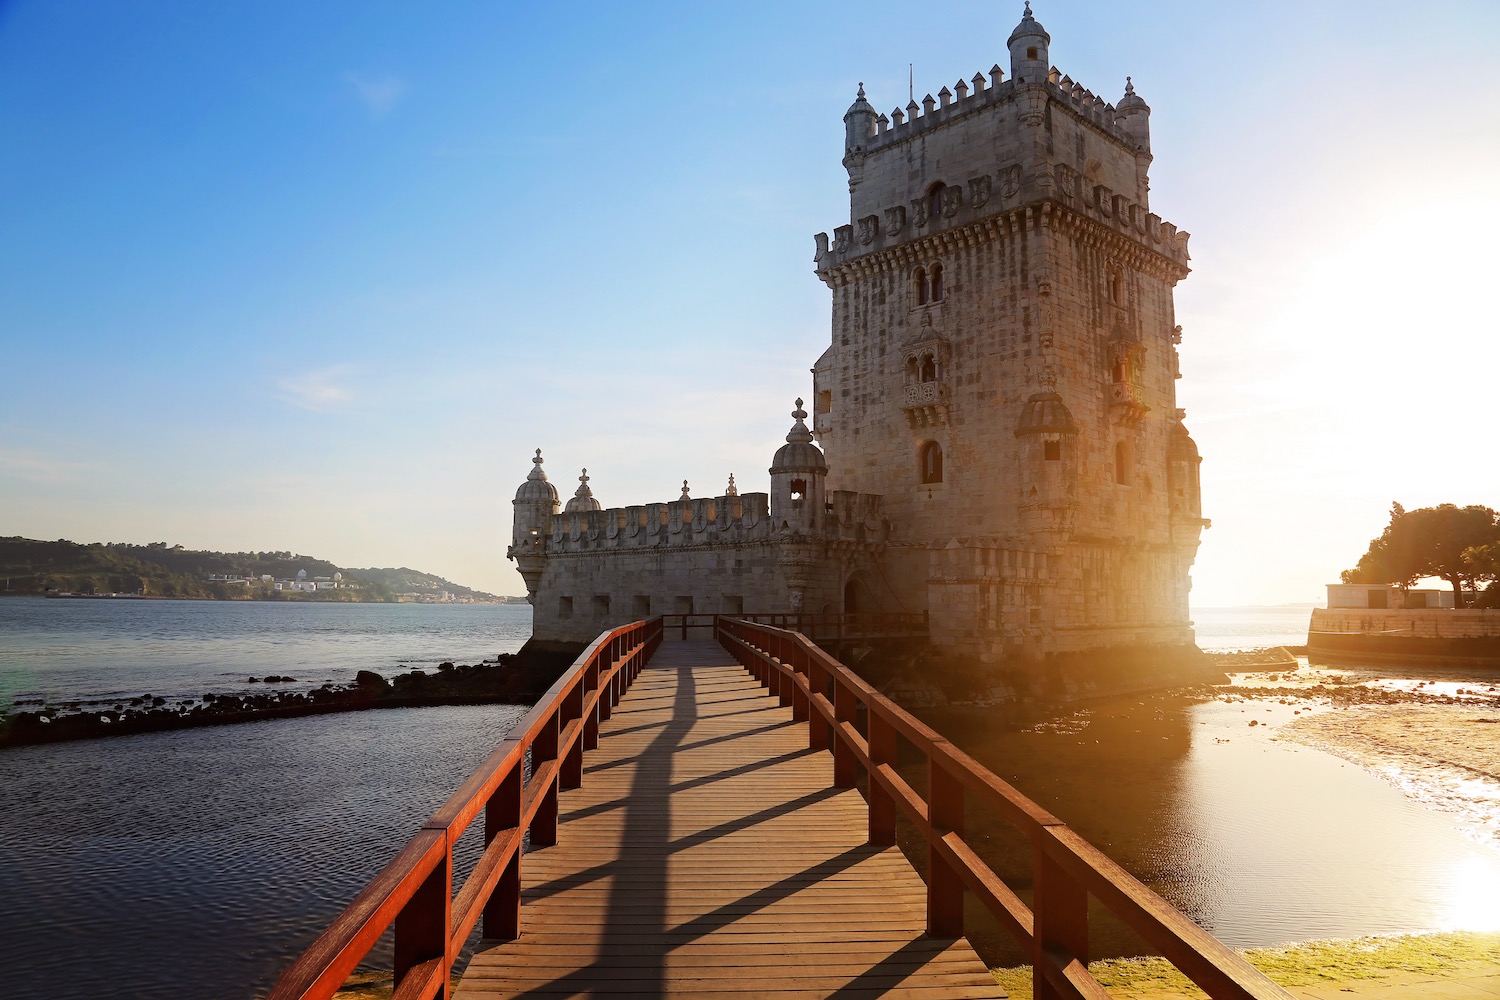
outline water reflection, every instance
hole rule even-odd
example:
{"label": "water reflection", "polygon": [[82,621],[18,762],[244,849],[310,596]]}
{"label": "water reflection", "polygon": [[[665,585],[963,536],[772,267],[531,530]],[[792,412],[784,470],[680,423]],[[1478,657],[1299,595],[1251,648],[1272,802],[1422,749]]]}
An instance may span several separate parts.
{"label": "water reflection", "polygon": [[[1186,914],[1234,947],[1256,947],[1309,939],[1441,929],[1489,929],[1500,920],[1500,855],[1468,841],[1447,818],[1421,809],[1388,783],[1329,754],[1275,739],[1273,727],[1293,718],[1294,706],[1258,701],[1223,703],[1165,695],[1108,700],[1053,724],[1018,732],[1001,732],[976,711],[927,712],[928,721],[987,766],[1062,819]],[[1029,889],[1030,858],[1027,846],[992,818],[973,816],[968,822],[982,852],[1012,884]],[[1147,949],[1126,929],[1101,917],[1090,932],[1094,957],[1141,953]],[[996,962],[1016,953],[983,930],[977,935]]]}

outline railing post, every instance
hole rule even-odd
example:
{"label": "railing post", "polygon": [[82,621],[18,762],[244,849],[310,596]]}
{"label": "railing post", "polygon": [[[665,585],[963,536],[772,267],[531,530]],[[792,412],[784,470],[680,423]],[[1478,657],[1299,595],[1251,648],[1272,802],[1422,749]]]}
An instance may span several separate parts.
{"label": "railing post", "polygon": [[935,757],[928,756],[929,791],[929,822],[927,900],[927,933],[933,937],[958,938],[964,933],[964,885],[961,878],[938,849],[937,842],[948,832],[963,833],[964,792],[962,784],[942,767]]}
{"label": "railing post", "polygon": [[[809,715],[808,696],[793,676],[792,681],[791,698],[794,722],[807,722]],[[807,677],[810,654],[805,646],[794,640],[792,652],[794,671]]]}
{"label": "railing post", "polygon": [[1044,971],[1044,964],[1052,961],[1048,953],[1077,959],[1086,965],[1088,949],[1088,891],[1070,876],[1052,857],[1045,845],[1050,838],[1048,829],[1043,827],[1036,844],[1034,865],[1033,910],[1034,927],[1033,982],[1036,1000],[1062,1000],[1069,995],[1053,987]]}
{"label": "railing post", "polygon": [[[555,776],[542,797],[529,828],[531,844],[537,847],[556,845],[557,840],[559,801],[559,781]],[[532,743],[532,766],[534,775],[544,764],[556,760],[558,751],[559,724],[558,711],[555,707],[545,725]]]}
{"label": "railing post", "polygon": [[[501,875],[483,911],[483,937],[496,940],[513,940],[519,936],[521,928],[520,870],[522,854],[519,845]],[[519,761],[502,782],[486,805],[484,838],[486,847],[499,835],[519,826],[522,808],[523,762]]]}
{"label": "railing post", "polygon": [[896,843],[896,812],[894,799],[885,789],[875,773],[880,764],[895,764],[897,749],[897,733],[880,712],[872,707],[868,708],[868,734],[869,754],[873,765],[868,777],[868,840],[871,844],[891,845]]}
{"label": "railing post", "polygon": [[[596,655],[585,670],[582,687],[581,702],[586,705],[590,692],[597,692],[600,686],[601,662],[613,662],[613,652],[616,646],[616,638],[611,638]],[[600,718],[600,705],[604,698],[596,698],[593,708],[588,710],[583,726],[580,743],[580,769],[581,767],[581,752],[596,749],[598,745],[598,734]]]}
{"label": "railing post", "polygon": [[794,677],[794,659],[797,648],[796,638],[785,634],[782,638],[780,660],[784,670],[777,672],[778,680],[778,700],[781,707],[792,706],[796,687]]}
{"label": "railing post", "polygon": [[858,762],[842,731],[842,723],[854,723],[857,710],[857,700],[853,689],[835,679],[835,723],[832,737],[834,756],[834,787],[851,788],[856,786]]}
{"label": "railing post", "polygon": [[[452,844],[446,843],[443,861],[430,873],[396,917],[394,949],[394,984],[398,989],[402,980],[414,967],[437,958],[443,961],[443,984],[436,997],[446,998],[450,995],[449,978],[453,956],[448,954],[448,938],[451,919],[452,885]],[[434,831],[446,839],[446,831]]]}
{"label": "railing post", "polygon": [[[607,667],[601,666],[596,674],[595,686],[600,688],[596,711],[599,723],[609,719],[612,714],[614,688],[613,683],[614,669],[624,651],[629,648],[628,633],[617,638],[611,642],[611,652],[607,660],[600,663],[608,663]],[[606,679],[606,671],[610,671],[609,675]]]}
{"label": "railing post", "polygon": [[809,718],[808,745],[811,750],[824,750],[833,747],[833,733],[831,725],[813,702],[817,695],[827,696],[828,670],[817,656],[810,656],[808,668],[809,688]]}
{"label": "railing post", "polygon": [[[581,731],[578,737],[566,751],[559,770],[559,784],[561,789],[571,789],[581,787],[582,777],[584,743]],[[563,706],[559,718],[559,732],[569,723],[582,718],[583,691],[583,679],[580,675],[576,680],[571,690],[563,699]]]}

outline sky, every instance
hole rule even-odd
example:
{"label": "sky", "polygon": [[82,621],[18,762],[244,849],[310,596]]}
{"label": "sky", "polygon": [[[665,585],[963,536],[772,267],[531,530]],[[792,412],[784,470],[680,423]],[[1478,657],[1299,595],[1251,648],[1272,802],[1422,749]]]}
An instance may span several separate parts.
{"label": "sky", "polygon": [[[702,4],[381,3],[0,0],[0,535],[304,552],[345,566],[406,565],[499,594],[525,592],[505,554],[513,496],[539,446],[564,497],[585,465],[605,506],[672,500],[686,478],[697,495],[768,488],[767,467],[829,336],[830,294],[812,273],[812,235],[848,221],[841,120],[860,81],[881,110],[905,104],[909,62],[919,97],[1000,62],[1020,3]],[[1493,291],[1500,275],[1492,234],[1500,227],[1500,3],[1036,2],[1055,66],[1113,101],[1129,75],[1152,108],[1152,209],[1192,234],[1193,274],[1176,289],[1183,373],[1178,400],[1201,451],[1206,532],[1193,575],[1196,606],[1316,602],[1386,523],[1390,505],[1500,504],[1500,469],[1489,427],[1500,359]]]}

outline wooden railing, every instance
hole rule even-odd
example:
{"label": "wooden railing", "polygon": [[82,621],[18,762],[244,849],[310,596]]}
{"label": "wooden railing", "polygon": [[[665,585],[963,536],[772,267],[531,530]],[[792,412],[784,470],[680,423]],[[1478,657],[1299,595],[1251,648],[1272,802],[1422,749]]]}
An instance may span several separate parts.
{"label": "wooden railing", "polygon": [[[747,613],[731,616],[738,619],[799,632],[816,642],[851,640],[868,637],[918,636],[927,634],[928,618],[926,613],[868,612],[834,613],[787,613]],[[718,613],[663,615],[664,634],[672,638],[712,640],[718,629]]]}
{"label": "wooden railing", "polygon": [[[321,1000],[332,996],[386,931],[394,925],[394,1000],[420,1000],[447,996],[454,963],[482,915],[484,938],[513,940],[521,931],[520,875],[523,836],[535,847],[557,843],[559,790],[581,786],[584,752],[597,746],[598,730],[663,638],[660,618],[616,628],[599,636],[512,731],[395,857],[276,982],[270,1000]],[[483,813],[485,850],[455,895],[453,847],[468,825]]]}
{"label": "wooden railing", "polygon": [[[1089,897],[1094,897],[1215,999],[1290,1000],[1291,996],[1056,818],[884,696],[803,635],[728,617],[719,619],[720,644],[809,726],[809,748],[832,750],[835,787],[856,788],[861,771],[866,778],[869,842],[894,845],[898,809],[926,841],[927,933],[943,938],[964,935],[964,892],[971,892],[1032,958],[1034,994],[1039,1000],[1105,1000],[1109,995],[1087,969]],[[1028,838],[1033,856],[1031,907],[979,856],[964,835],[965,808],[971,804],[996,815]],[[926,760],[926,799],[895,769],[899,741],[904,741]]]}

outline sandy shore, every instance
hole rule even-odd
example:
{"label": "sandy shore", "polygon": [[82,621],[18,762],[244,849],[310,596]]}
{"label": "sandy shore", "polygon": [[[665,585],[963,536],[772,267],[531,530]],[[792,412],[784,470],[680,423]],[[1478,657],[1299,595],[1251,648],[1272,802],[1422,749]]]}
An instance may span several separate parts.
{"label": "sandy shore", "polygon": [[1274,728],[1274,737],[1330,752],[1385,779],[1422,806],[1453,817],[1468,835],[1491,846],[1500,847],[1500,684],[1494,676],[1469,674],[1392,676],[1377,672],[1306,666],[1279,674],[1232,674],[1233,686],[1217,689],[1213,697],[1226,702],[1261,701],[1296,707],[1295,716]]}
{"label": "sandy shore", "polygon": [[1419,762],[1464,770],[1479,777],[1500,781],[1500,712],[1490,708],[1404,704],[1367,706],[1303,716],[1281,727],[1279,733],[1302,743],[1331,751],[1364,766],[1378,768],[1396,764]]}

